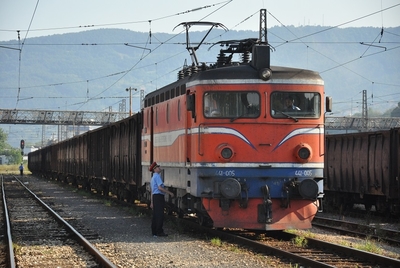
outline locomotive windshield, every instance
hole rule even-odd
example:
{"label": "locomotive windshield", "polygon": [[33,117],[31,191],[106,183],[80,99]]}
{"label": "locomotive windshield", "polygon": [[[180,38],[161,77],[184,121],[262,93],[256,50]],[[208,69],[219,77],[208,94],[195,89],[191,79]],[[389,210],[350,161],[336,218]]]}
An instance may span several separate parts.
{"label": "locomotive windshield", "polygon": [[321,113],[321,97],[319,93],[315,92],[275,92],[271,94],[271,102],[270,104],[272,117],[277,118],[286,118],[290,117],[301,118],[319,118]]}
{"label": "locomotive windshield", "polygon": [[254,118],[259,117],[260,113],[260,95],[256,92],[247,91],[239,92],[218,92],[212,91],[214,92],[206,92],[203,97],[203,110],[205,118],[206,117],[231,118],[233,120],[236,118]]}

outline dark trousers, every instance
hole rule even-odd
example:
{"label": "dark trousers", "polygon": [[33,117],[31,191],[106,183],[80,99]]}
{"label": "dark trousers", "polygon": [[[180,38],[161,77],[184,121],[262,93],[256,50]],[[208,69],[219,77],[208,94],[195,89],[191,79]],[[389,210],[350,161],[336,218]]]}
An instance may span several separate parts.
{"label": "dark trousers", "polygon": [[164,195],[160,194],[153,194],[153,213],[151,229],[152,229],[152,234],[155,235],[159,234],[164,233],[163,229],[164,213],[165,200]]}

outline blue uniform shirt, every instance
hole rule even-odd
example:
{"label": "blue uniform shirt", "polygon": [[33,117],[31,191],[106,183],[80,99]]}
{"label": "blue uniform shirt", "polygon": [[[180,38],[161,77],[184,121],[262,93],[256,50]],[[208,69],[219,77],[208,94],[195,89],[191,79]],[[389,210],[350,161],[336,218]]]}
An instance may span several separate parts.
{"label": "blue uniform shirt", "polygon": [[164,188],[164,186],[163,182],[159,173],[154,173],[152,178],[151,180],[151,184],[152,194],[160,194],[165,195],[165,193],[160,191],[158,188],[158,186],[160,186]]}

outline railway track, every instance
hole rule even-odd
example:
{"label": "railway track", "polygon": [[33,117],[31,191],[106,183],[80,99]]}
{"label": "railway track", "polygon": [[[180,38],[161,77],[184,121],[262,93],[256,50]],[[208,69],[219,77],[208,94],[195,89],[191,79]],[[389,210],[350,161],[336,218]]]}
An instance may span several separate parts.
{"label": "railway track", "polygon": [[[207,237],[219,237],[227,241],[232,241],[240,246],[245,246],[260,254],[264,254],[268,256],[274,256],[283,260],[291,266],[296,265],[295,267],[398,267],[400,263],[399,261],[377,255],[354,250],[346,247],[342,247],[313,239],[293,235],[282,232],[266,233],[256,233],[234,230],[224,231],[206,228],[198,230],[197,228],[203,228],[195,224],[191,225],[186,222],[183,224],[186,228],[188,226],[197,233],[207,233]],[[295,241],[305,241],[299,243]]]}
{"label": "railway track", "polygon": [[3,201],[3,193],[2,180],[2,176],[0,175],[1,190],[0,193],[0,238],[1,236],[0,245],[0,268],[3,268],[10,267],[9,258],[9,254],[7,254],[7,250],[9,246],[7,243],[7,232],[6,234],[7,229],[5,219]]}
{"label": "railway track", "polygon": [[14,176],[2,178],[2,200],[3,204],[2,208],[6,216],[2,219],[3,227],[10,226],[11,230],[4,229],[11,235],[3,238],[6,247],[4,257],[0,262],[7,265],[3,267],[117,267],[105,257],[81,234],[62,218],[24,185],[25,184]]}
{"label": "railway track", "polygon": [[240,230],[218,230],[201,226],[192,221],[185,221],[184,226],[198,232],[204,233],[208,236],[214,236],[241,246],[245,246],[260,254],[270,255],[277,257],[291,265],[297,267],[372,267],[377,268],[400,267],[400,260],[395,259],[335,244],[312,238],[308,238],[285,232],[255,232]]}
{"label": "railway track", "polygon": [[363,224],[342,220],[332,219],[319,216],[316,216],[313,221],[313,226],[331,230],[342,234],[346,234],[355,236],[367,238],[371,238],[379,241],[383,241],[390,244],[400,245],[400,232],[395,230],[388,229],[383,227],[378,224],[373,224],[369,225]]}

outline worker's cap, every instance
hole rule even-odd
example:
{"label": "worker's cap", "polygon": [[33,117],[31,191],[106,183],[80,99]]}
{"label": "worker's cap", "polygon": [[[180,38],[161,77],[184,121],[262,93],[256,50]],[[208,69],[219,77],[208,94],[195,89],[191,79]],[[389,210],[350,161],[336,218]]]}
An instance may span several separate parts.
{"label": "worker's cap", "polygon": [[154,162],[150,165],[149,170],[150,172],[154,171],[155,167],[156,168],[161,166],[159,165],[155,162]]}

